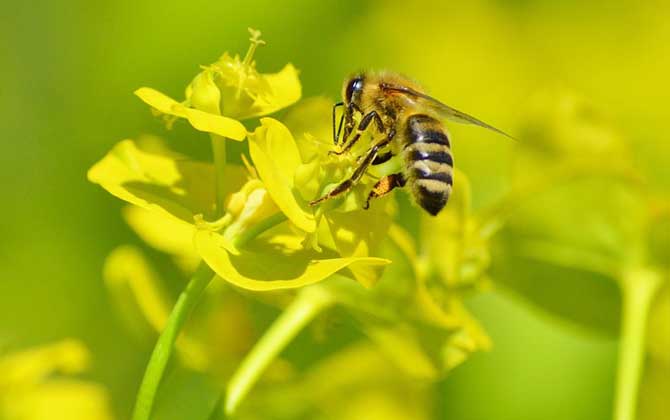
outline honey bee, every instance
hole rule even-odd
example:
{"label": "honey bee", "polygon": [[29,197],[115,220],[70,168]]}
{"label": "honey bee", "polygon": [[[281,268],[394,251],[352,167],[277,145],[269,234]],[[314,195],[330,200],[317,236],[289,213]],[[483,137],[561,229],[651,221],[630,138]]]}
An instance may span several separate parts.
{"label": "honey bee", "polygon": [[[434,217],[446,206],[453,184],[453,161],[449,135],[441,121],[446,119],[454,122],[477,125],[511,138],[508,134],[469,115],[448,106],[424,93],[420,86],[404,77],[390,72],[361,72],[345,80],[342,91],[343,101],[333,105],[333,142],[338,147],[341,132],[344,126],[341,149],[330,153],[338,155],[348,152],[373,122],[381,138],[372,144],[368,151],[358,159],[359,164],[351,176],[322,197],[309,203],[313,206],[350,191],[366,172],[369,166],[383,163],[396,155],[400,155],[403,163],[401,172],[385,176],[376,183],[368,195],[364,209],[369,208],[371,199],[385,195],[397,187],[408,186],[416,203]],[[336,109],[341,106],[345,107],[336,132]],[[357,112],[361,117],[357,125],[354,118]]]}

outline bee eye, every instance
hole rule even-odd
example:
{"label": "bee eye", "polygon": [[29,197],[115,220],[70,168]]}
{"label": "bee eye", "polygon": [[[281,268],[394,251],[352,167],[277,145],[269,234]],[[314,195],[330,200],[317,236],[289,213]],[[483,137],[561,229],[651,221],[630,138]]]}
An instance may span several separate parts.
{"label": "bee eye", "polygon": [[359,90],[362,89],[363,83],[363,79],[360,77],[356,77],[351,80],[347,86],[346,91],[346,98],[345,98],[347,103],[351,102],[354,93]]}

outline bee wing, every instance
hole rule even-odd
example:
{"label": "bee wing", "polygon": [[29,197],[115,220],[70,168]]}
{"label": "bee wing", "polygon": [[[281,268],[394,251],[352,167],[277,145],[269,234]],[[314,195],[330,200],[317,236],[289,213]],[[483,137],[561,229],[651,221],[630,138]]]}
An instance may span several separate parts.
{"label": "bee wing", "polygon": [[407,87],[387,84],[382,84],[382,89],[398,92],[418,99],[425,105],[442,117],[451,121],[464,124],[473,124],[490,130],[505,136],[515,141],[516,139],[503,131],[484,122],[470,115],[455,109],[430,96]]}

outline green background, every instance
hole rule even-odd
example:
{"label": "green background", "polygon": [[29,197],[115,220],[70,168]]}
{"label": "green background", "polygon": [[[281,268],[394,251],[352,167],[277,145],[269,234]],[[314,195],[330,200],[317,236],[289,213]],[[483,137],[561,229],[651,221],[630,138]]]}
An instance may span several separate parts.
{"label": "green background", "polygon": [[[117,419],[127,418],[151,345],[135,340],[123,326],[109,300],[101,278],[102,260],[118,243],[140,243],[118,215],[123,204],[86,180],[86,170],[120,139],[152,132],[173,140],[176,148],[204,158],[208,156],[209,139],[182,126],[168,133],[132,93],[139,86],[151,86],[177,99],[200,65],[212,62],[225,50],[242,53],[247,49],[247,26],[261,29],[268,44],[255,55],[261,71],[276,71],[288,60],[300,68],[304,97],[323,95],[336,99],[345,75],[362,68],[386,68],[412,75],[442,100],[513,133],[523,118],[525,106],[536,92],[557,87],[576,92],[587,99],[631,145],[634,160],[659,190],[668,192],[670,144],[667,133],[670,62],[667,46],[670,41],[670,4],[662,1],[641,2],[618,0],[607,2],[557,1],[477,1],[460,4],[444,2],[364,1],[121,1],[110,2],[48,1],[4,3],[0,27],[0,57],[2,130],[0,176],[2,187],[0,262],[0,351],[9,351],[69,337],[80,337],[94,353],[90,377],[108,387]],[[495,342],[492,352],[477,354],[442,383],[441,419],[597,419],[610,417],[616,361],[616,340],[555,319],[506,291],[497,289],[476,297],[470,304]],[[472,179],[475,205],[484,205],[501,193],[514,147],[503,139],[471,127],[452,127],[457,163]]]}

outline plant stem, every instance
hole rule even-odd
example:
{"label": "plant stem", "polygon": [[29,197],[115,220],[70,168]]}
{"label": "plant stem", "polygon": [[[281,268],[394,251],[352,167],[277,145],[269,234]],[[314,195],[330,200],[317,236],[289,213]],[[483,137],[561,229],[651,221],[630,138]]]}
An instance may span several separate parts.
{"label": "plant stem", "polygon": [[225,212],[226,184],[226,138],[224,137],[212,134],[210,135],[215,169],[216,189],[216,216],[221,217]]}
{"label": "plant stem", "polygon": [[267,367],[297,334],[313,319],[326,308],[333,304],[334,300],[330,294],[317,286],[302,289],[295,299],[276,320],[245,358],[231,379],[227,387],[227,397],[225,407],[226,414],[231,415],[236,409],[254,384]]}
{"label": "plant stem", "polygon": [[288,219],[284,213],[279,212],[265,219],[250,227],[234,239],[234,244],[237,249],[244,247],[248,242],[267,230]]}
{"label": "plant stem", "polygon": [[621,337],[618,362],[614,414],[614,420],[634,420],[636,416],[638,390],[642,372],[644,356],[644,347],[648,314],[652,301],[662,282],[661,276],[657,272],[647,269],[636,269],[625,273],[621,283],[623,303]]}
{"label": "plant stem", "polygon": [[174,344],[182,327],[198,301],[200,296],[213,277],[215,273],[203,261],[179,297],[156,344],[152,353],[139,389],[132,419],[137,420],[148,420],[154,403],[155,397],[166,367],[174,348]]}

